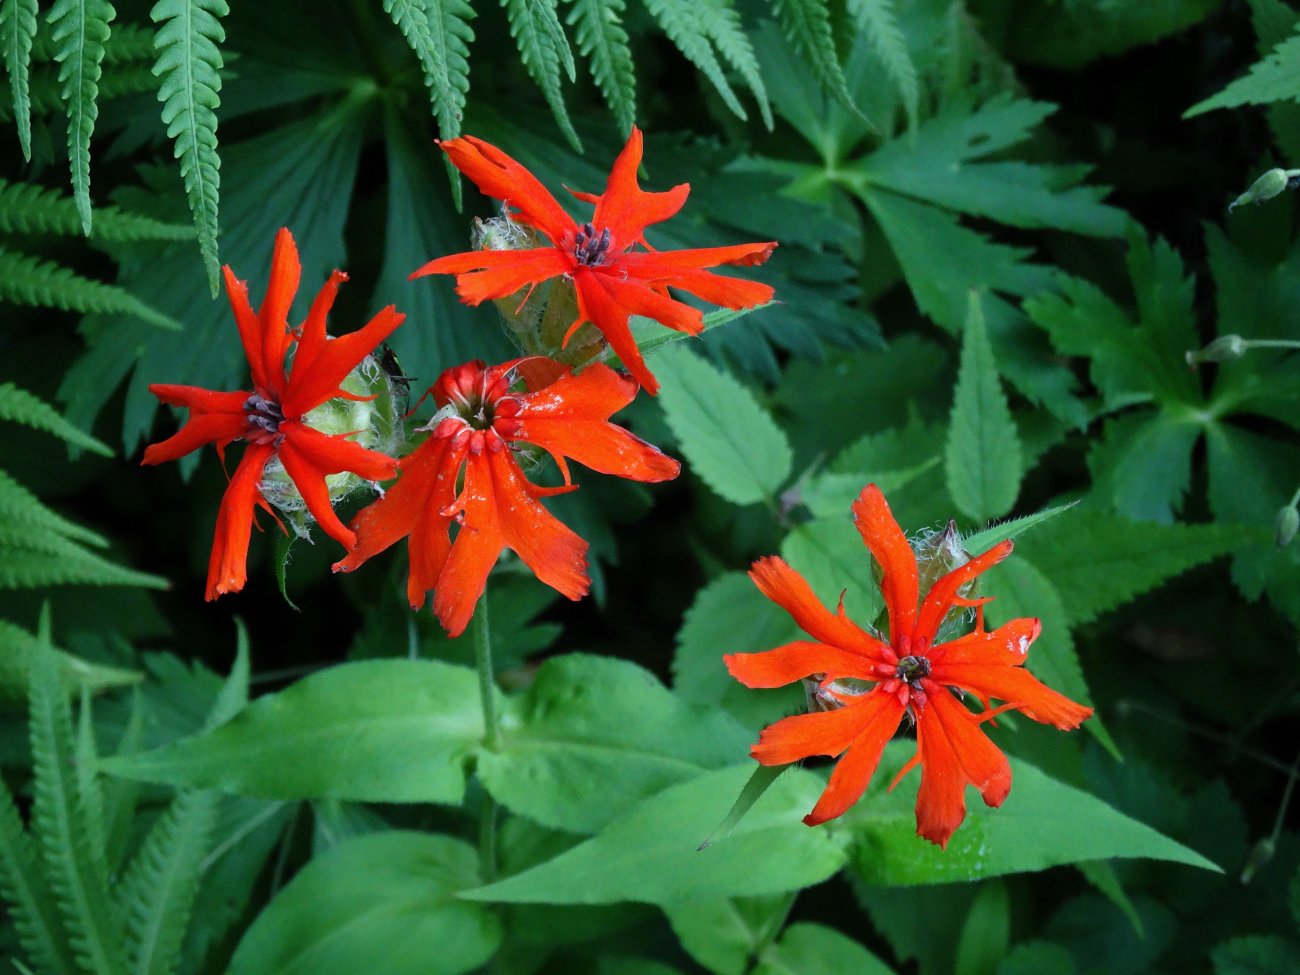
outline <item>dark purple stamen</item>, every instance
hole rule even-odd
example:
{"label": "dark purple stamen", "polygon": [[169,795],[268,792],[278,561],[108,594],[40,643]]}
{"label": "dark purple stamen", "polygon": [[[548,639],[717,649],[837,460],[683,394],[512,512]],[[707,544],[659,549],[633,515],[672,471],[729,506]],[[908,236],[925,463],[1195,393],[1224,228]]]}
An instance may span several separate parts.
{"label": "dark purple stamen", "polygon": [[931,669],[930,661],[926,657],[909,655],[902,658],[898,661],[896,673],[897,678],[903,681],[916,690],[920,690],[919,680],[929,676]]}
{"label": "dark purple stamen", "polygon": [[604,263],[605,258],[612,242],[612,235],[608,228],[601,229],[598,237],[593,223],[585,223],[575,235],[574,255],[580,265],[587,266],[597,266]]}
{"label": "dark purple stamen", "polygon": [[279,426],[285,419],[282,409],[278,403],[254,393],[249,396],[244,404],[247,420],[252,426],[260,429],[263,433],[253,433],[246,438],[253,442],[264,443],[279,436]]}

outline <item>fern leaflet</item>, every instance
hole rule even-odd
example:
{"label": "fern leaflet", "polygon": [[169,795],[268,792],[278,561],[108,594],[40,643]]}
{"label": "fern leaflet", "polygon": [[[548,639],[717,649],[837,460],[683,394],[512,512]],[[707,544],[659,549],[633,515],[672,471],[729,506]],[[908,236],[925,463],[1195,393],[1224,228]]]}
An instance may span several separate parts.
{"label": "fern leaflet", "polygon": [[89,235],[92,224],[90,196],[90,141],[98,111],[96,101],[105,45],[110,33],[109,22],[115,17],[115,10],[107,0],[57,0],[48,16],[54,44],[54,58],[60,65],[61,95],[68,109],[68,147],[73,189],[84,233]]}
{"label": "fern leaflet", "polygon": [[576,77],[576,68],[568,41],[556,15],[555,0],[503,0],[510,26],[510,32],[516,43],[523,64],[541,91],[565,137],[576,151],[582,152],[581,143],[569,117],[561,89],[561,67],[572,82]]}
{"label": "fern leaflet", "polygon": [[114,65],[137,61],[151,60],[155,54],[154,33],[146,28],[133,24],[123,24],[114,28],[111,36],[105,44],[104,64]]}
{"label": "fern leaflet", "polygon": [[698,17],[704,30],[712,40],[721,56],[737,71],[748,86],[758,103],[765,126],[770,130],[774,124],[766,90],[757,58],[747,34],[742,28],[740,16],[733,5],[732,0],[700,0],[695,5]]}
{"label": "fern leaflet", "polygon": [[[49,188],[32,183],[10,183],[0,178],[0,232],[31,234],[59,234],[70,235],[80,233],[80,221],[74,201]],[[122,242],[132,241],[187,240],[193,237],[192,228],[122,211],[114,206],[95,209],[93,236],[95,240]]]}
{"label": "fern leaflet", "polygon": [[20,816],[7,786],[0,780],[0,890],[9,906],[9,913],[24,952],[42,971],[60,975],[75,975],[77,968],[65,935],[56,902],[38,865],[37,852],[30,837],[25,833]]}
{"label": "fern leaflet", "polygon": [[[29,676],[30,656],[39,650],[39,640],[36,635],[11,622],[0,620],[0,698],[25,706]],[[85,687],[92,691],[138,683],[144,677],[140,672],[98,665],[56,648],[55,652],[60,664],[60,673],[66,687],[73,689]]]}
{"label": "fern leaflet", "polygon": [[909,128],[915,130],[919,123],[919,109],[920,95],[918,73],[896,19],[894,0],[849,0],[848,9],[869,41],[899,93],[907,115]]}
{"label": "fern leaflet", "polygon": [[41,648],[31,657],[30,714],[34,777],[33,824],[60,909],[71,947],[82,968],[97,975],[125,975],[125,958],[110,907],[106,882],[96,869],[89,831],[79,808],[73,774],[73,742],[71,718],[55,655],[48,643],[48,608],[41,621]]}
{"label": "fern leaflet", "polygon": [[580,52],[589,59],[592,76],[614,114],[622,133],[628,134],[635,122],[636,106],[634,67],[627,34],[620,23],[625,6],[624,0],[570,0],[572,7],[566,21],[575,28],[575,39]]}
{"label": "fern leaflet", "polygon": [[0,525],[0,588],[26,588],[68,584],[137,586],[159,589],[168,588],[167,581],[157,576],[121,567],[67,539],[51,534],[32,533],[28,528],[17,534]]}
{"label": "fern leaflet", "polygon": [[783,30],[795,47],[806,59],[819,83],[859,118],[866,121],[849,92],[836,49],[827,0],[774,0]]}
{"label": "fern leaflet", "polygon": [[218,46],[226,39],[219,19],[230,12],[225,0],[160,0],[151,10],[151,19],[159,25],[155,41],[158,56],[151,73],[161,79],[157,98],[163,103],[161,118],[174,142],[174,157],[180,161],[181,175],[197,230],[200,250],[208,275],[211,294],[216,297],[218,290],[219,259],[217,246],[220,161],[217,150],[217,117],[223,60]]}
{"label": "fern leaflet", "polygon": [[11,84],[13,111],[17,124],[20,143],[24,158],[27,162],[31,162],[31,132],[30,72],[31,52],[36,29],[37,0],[4,0],[0,7],[0,45]]}
{"label": "fern leaflet", "polygon": [[746,119],[747,115],[725,77],[715,55],[708,35],[705,31],[700,14],[704,7],[693,0],[645,0],[646,7],[656,19],[674,45],[707,77],[732,112],[742,119]]}
{"label": "fern leaflet", "polygon": [[[53,434],[73,446],[91,451],[102,456],[111,457],[113,453],[109,447],[63,418],[56,410],[32,394],[9,383],[2,383],[0,387],[0,419],[21,424]],[[99,537],[87,532],[87,540]]]}
{"label": "fern leaflet", "polygon": [[88,838],[93,864],[107,887],[108,873],[106,862],[106,841],[103,792],[97,773],[98,750],[95,738],[90,688],[82,686],[80,690],[80,701],[74,757],[79,812]]}
{"label": "fern leaflet", "polygon": [[39,259],[0,248],[0,300],[40,307],[52,307],[70,311],[128,314],[161,328],[180,329],[179,323],[144,304],[128,292],[118,287],[81,277],[69,269]]}
{"label": "fern leaflet", "polygon": [[50,533],[69,538],[97,547],[105,547],[107,543],[101,536],[60,516],[40,502],[32,493],[0,469],[0,526],[15,526],[19,530]]}

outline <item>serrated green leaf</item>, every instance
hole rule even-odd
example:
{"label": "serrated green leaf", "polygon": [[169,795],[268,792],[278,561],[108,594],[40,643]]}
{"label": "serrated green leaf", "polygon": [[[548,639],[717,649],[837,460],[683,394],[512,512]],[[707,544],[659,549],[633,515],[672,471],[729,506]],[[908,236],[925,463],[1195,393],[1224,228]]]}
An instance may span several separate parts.
{"label": "serrated green leaf", "polygon": [[944,850],[916,836],[915,798],[910,788],[900,788],[888,793],[884,786],[914,753],[915,743],[897,742],[890,744],[873,779],[879,784],[836,823],[849,840],[850,870],[864,883],[886,885],[928,884],[975,880],[1087,860],[1119,858],[1154,858],[1219,871],[1218,867],[1201,855],[1116,810],[1091,795],[1052,779],[1033,766],[1012,757],[1013,782],[1010,795],[1000,808],[991,809],[980,803],[969,805],[965,819]]}
{"label": "serrated green leaf", "polygon": [[[56,191],[37,184],[0,180],[0,231],[11,233],[72,235],[81,233],[81,225],[75,202]],[[182,224],[174,224],[123,211],[115,206],[95,208],[92,236],[94,240],[120,242],[143,240],[187,240],[193,237],[193,228]]]}
{"label": "serrated green leaf", "polygon": [[[526,693],[510,701],[503,715],[500,747],[480,754],[476,770],[485,788],[502,805],[549,827],[584,833],[596,832],[640,800],[708,770],[734,763],[744,756],[750,735],[728,716],[715,710],[687,705],[662,686],[651,673],[625,660],[573,653],[546,661]],[[627,721],[628,714],[637,714],[637,721]]]}
{"label": "serrated green leaf", "polygon": [[629,133],[636,120],[635,72],[627,34],[621,23],[626,6],[624,0],[569,0],[571,8],[566,21],[575,29],[575,40],[580,53],[588,59],[592,76],[613,113],[622,133]]}
{"label": "serrated green leaf", "polygon": [[74,772],[74,744],[70,711],[59,675],[57,660],[48,645],[48,612],[43,616],[40,636],[43,650],[32,655],[29,711],[35,782],[32,819],[45,867],[61,911],[69,942],[81,966],[97,975],[123,975],[127,967],[101,866],[97,861],[83,807],[79,803]]}
{"label": "serrated green leaf", "polygon": [[645,0],[646,7],[679,51],[705,75],[731,111],[741,119],[747,119],[746,114],[725,76],[715,54],[705,22],[707,16],[718,12],[717,0],[673,0]]}
{"label": "serrated green leaf", "polygon": [[680,348],[661,351],[655,365],[662,385],[659,399],[667,419],[692,469],[720,496],[737,504],[772,503],[790,471],[794,453],[782,432],[750,392],[735,379],[686,350]]}
{"label": "serrated green leaf", "polygon": [[1023,469],[1019,436],[1000,385],[997,365],[989,342],[979,296],[972,292],[948,433],[945,460],[947,483],[952,498],[962,512],[981,523],[1003,515],[1012,507],[1019,492]]}
{"label": "serrated green leaf", "polygon": [[823,786],[819,779],[808,772],[794,768],[776,781],[727,839],[700,851],[697,847],[721,819],[751,773],[752,764],[712,772],[672,787],[639,803],[592,838],[546,862],[498,882],[460,894],[464,899],[514,903],[599,904],[626,901],[667,904],[693,899],[762,895],[809,886],[831,876],[843,864],[843,853],[823,830],[810,830],[799,821]]}
{"label": "serrated green leaf", "polygon": [[776,0],[774,6],[784,33],[803,57],[821,86],[857,116],[862,115],[849,91],[836,47],[827,0]]}
{"label": "serrated green leaf", "polygon": [[905,109],[910,129],[916,130],[919,119],[920,87],[917,70],[898,24],[893,0],[848,0],[848,10],[867,38],[896,88]]}
{"label": "serrated green leaf", "polygon": [[[12,383],[0,383],[0,420],[18,423],[55,435],[71,445],[107,457],[112,457],[112,451],[108,446],[66,420],[52,407],[30,393],[17,387]],[[83,529],[78,529],[83,532],[83,540],[99,537]]]}
{"label": "serrated green leaf", "polygon": [[83,548],[72,540],[54,534],[36,535],[27,530],[16,535],[0,526],[0,588],[29,588],[53,585],[119,585],[166,589],[171,584],[161,577],[121,567]]}
{"label": "serrated green leaf", "polygon": [[[25,701],[29,680],[30,658],[41,646],[39,638],[23,628],[5,620],[0,620],[0,698],[9,701]],[[100,665],[55,648],[64,685],[71,691],[84,687],[93,693],[104,689],[128,686],[139,682],[144,676],[138,671]]]}
{"label": "serrated green leaf", "polygon": [[1191,485],[1193,450],[1203,429],[1193,416],[1176,417],[1163,410],[1129,414],[1107,421],[1100,437],[1094,440],[1088,453],[1088,464],[1096,492],[1107,500],[1119,513],[1136,520],[1172,524],[1175,512],[1181,510]]}
{"label": "serrated green leaf", "polygon": [[501,0],[507,12],[511,35],[515,40],[523,64],[541,91],[558,125],[575,151],[582,152],[582,145],[569,117],[562,92],[561,69],[572,82],[576,77],[576,68],[571,49],[556,12],[556,0]]}
{"label": "serrated green leaf", "polygon": [[37,28],[36,18],[38,5],[36,0],[4,0],[0,7],[0,42],[12,93],[13,115],[17,123],[20,144],[24,160],[31,162],[31,124],[30,67],[32,47]]}
{"label": "serrated green leaf", "polygon": [[1247,104],[1263,104],[1285,100],[1300,101],[1300,36],[1293,36],[1278,44],[1266,57],[1252,65],[1248,74],[1234,81],[1217,94],[1194,105],[1185,112],[1183,117],[1188,118],[1219,108],[1236,107]]}
{"label": "serrated green leaf", "polygon": [[109,24],[117,13],[107,0],[57,0],[48,13],[55,58],[59,65],[60,94],[68,109],[68,148],[73,190],[84,233],[89,236],[92,226],[92,214],[90,196],[90,142],[98,112],[97,99],[106,42],[110,33]]}
{"label": "serrated green leaf", "polygon": [[101,768],[108,773],[148,781],[215,789],[254,797],[288,799],[330,797],[360,801],[458,803],[465,787],[465,765],[483,735],[476,676],[472,670],[424,660],[378,660],[339,665],[309,676],[284,691],[261,698],[219,727],[150,752],[102,760]]}
{"label": "serrated green leaf", "polygon": [[[475,36],[469,22],[475,15],[471,6],[463,0],[384,0],[384,8],[418,57],[442,139],[450,139],[458,136],[469,85],[468,45]],[[452,181],[459,188],[458,177]]]}
{"label": "serrated green leaf", "polygon": [[220,104],[221,74],[224,64],[220,48],[226,37],[219,20],[230,12],[225,0],[159,0],[150,11],[150,18],[158,27],[155,40],[157,58],[151,73],[160,79],[158,99],[162,104],[161,118],[174,145],[173,155],[179,161],[182,180],[193,216],[212,296],[218,294],[218,214],[220,179],[220,161],[217,150],[217,109]]}
{"label": "serrated green leaf", "polygon": [[477,883],[477,854],[469,845],[442,835],[392,831],[349,839],[308,863],[260,914],[239,943],[227,975],[351,975],[370,970],[381,957],[384,975],[457,975],[480,968],[495,951],[502,937],[500,921],[482,906],[459,900],[457,894]]}
{"label": "serrated green leaf", "polygon": [[151,308],[122,288],[85,278],[68,269],[48,261],[0,248],[0,301],[39,307],[53,307],[71,311],[130,315],[150,324],[167,330],[178,330],[182,327],[173,319]]}
{"label": "serrated green leaf", "polygon": [[1077,501],[1044,509],[1036,513],[993,525],[964,537],[962,545],[973,554],[981,554],[1004,540],[1012,539],[1068,511],[1077,505]]}

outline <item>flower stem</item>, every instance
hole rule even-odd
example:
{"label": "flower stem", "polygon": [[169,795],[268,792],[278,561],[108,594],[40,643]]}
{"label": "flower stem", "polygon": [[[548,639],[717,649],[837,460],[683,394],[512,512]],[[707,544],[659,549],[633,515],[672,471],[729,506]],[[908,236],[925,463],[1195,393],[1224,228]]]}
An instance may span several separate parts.
{"label": "flower stem", "polygon": [[[476,666],[478,675],[484,730],[484,751],[495,751],[499,740],[495,699],[496,689],[492,658],[487,594],[486,590],[474,614],[471,624]],[[484,789],[480,810],[479,848],[481,869],[485,884],[495,880],[497,863],[497,805],[491,795]]]}

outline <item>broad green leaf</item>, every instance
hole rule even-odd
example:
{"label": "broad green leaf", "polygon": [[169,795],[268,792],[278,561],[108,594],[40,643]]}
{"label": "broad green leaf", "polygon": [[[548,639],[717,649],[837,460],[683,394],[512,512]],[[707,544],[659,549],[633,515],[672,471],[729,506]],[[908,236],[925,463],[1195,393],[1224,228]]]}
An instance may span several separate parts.
{"label": "broad green leaf", "polygon": [[979,296],[972,292],[948,432],[945,466],[950,494],[961,511],[981,523],[1005,514],[1015,502],[1024,471],[1019,438],[1000,384],[996,362],[989,342]]}
{"label": "broad green leaf", "polygon": [[683,703],[646,670],[625,660],[573,653],[546,661],[525,694],[511,700],[501,718],[501,742],[497,751],[483,751],[476,770],[489,794],[508,808],[550,827],[586,833],[598,831],[646,797],[712,769],[732,764],[744,757],[750,735],[723,712]]}
{"label": "broad green leaf", "polygon": [[712,901],[694,901],[684,904],[666,905],[664,911],[683,948],[701,965],[715,975],[746,975],[753,955],[770,939],[771,927],[782,923],[789,903],[788,895],[778,894],[764,897],[735,898]]}
{"label": "broad green leaf", "polygon": [[982,883],[964,923],[957,947],[954,969],[954,975],[993,975],[1001,959],[1006,955],[1010,941],[1011,914],[1007,888],[1004,881],[994,880]]}
{"label": "broad green leaf", "polygon": [[764,651],[798,638],[799,632],[786,612],[762,594],[744,573],[732,572],[720,575],[698,592],[678,633],[672,667],[675,691],[682,699],[698,705],[720,707],[736,717],[744,727],[753,729],[771,723],[801,707],[805,699],[797,684],[780,690],[752,690],[731,677],[722,661],[725,653]]}
{"label": "broad green leaf", "polygon": [[484,907],[457,899],[457,893],[477,883],[477,854],[469,845],[445,836],[392,830],[351,839],[309,862],[258,916],[239,943],[227,975],[354,975],[372,970],[380,958],[384,975],[458,975],[478,968],[493,955],[502,937],[500,922]]}
{"label": "broad green leaf", "polygon": [[944,850],[916,836],[915,792],[909,787],[886,792],[884,786],[914,751],[914,743],[899,742],[889,745],[874,778],[878,785],[838,822],[838,828],[848,834],[851,870],[859,879],[869,884],[902,885],[967,881],[1095,859],[1128,858],[1162,859],[1216,871],[1220,868],[1200,855],[1088,794],[1054,780],[1027,763],[1012,758],[1013,783],[1010,795],[999,809],[989,809],[972,794],[966,818]]}
{"label": "broad green leaf", "polygon": [[1239,528],[1216,525],[1160,525],[1133,522],[1119,516],[1093,511],[1079,511],[1066,518],[1049,522],[1022,540],[1019,554],[1042,569],[1062,596],[1071,620],[1075,624],[1087,622],[1190,568],[1233,551],[1245,541]]}
{"label": "broad green leaf", "polygon": [[727,838],[738,824],[768,789],[790,766],[786,765],[774,766],[756,765],[740,793],[722,821],[700,846],[701,850]]}
{"label": "broad green leaf", "polygon": [[838,930],[817,923],[801,922],[792,925],[785,930],[778,941],[763,952],[753,975],[860,975],[893,975],[893,970],[868,950]]}
{"label": "broad green leaf", "polygon": [[483,735],[476,674],[467,668],[420,660],[378,660],[338,665],[308,676],[284,691],[258,699],[222,726],[153,751],[101,761],[103,771],[141,780],[219,789],[230,793],[272,799],[332,798],[381,802],[460,802],[465,788],[465,765]]}
{"label": "broad green leaf", "polygon": [[217,152],[217,119],[224,62],[219,48],[226,38],[219,20],[230,12],[226,0],[159,0],[149,14],[152,21],[159,25],[155,41],[158,57],[152,71],[160,80],[158,99],[162,104],[162,120],[174,144],[173,155],[179,162],[181,175],[193,217],[212,297],[218,294],[218,213],[220,162]]}
{"label": "broad green leaf", "polygon": [[723,498],[739,505],[763,501],[771,503],[790,472],[793,456],[788,440],[749,390],[734,378],[680,347],[659,352],[654,366],[663,386],[659,398],[667,421],[678,440],[692,470]]}
{"label": "broad green leaf", "polygon": [[98,113],[97,99],[106,42],[110,33],[109,23],[116,17],[116,11],[107,0],[57,0],[48,13],[54,58],[59,64],[60,95],[67,108],[68,119],[67,140],[73,190],[84,233],[89,236],[92,226],[92,213],[90,197],[90,140]]}
{"label": "broad green leaf", "polygon": [[1300,101],[1300,36],[1293,36],[1278,44],[1266,57],[1252,65],[1248,74],[1234,81],[1218,93],[1194,105],[1185,112],[1183,118],[1189,118],[1215,109],[1236,107],[1248,104],[1263,104],[1285,100]]}
{"label": "broad green leaf", "polygon": [[669,788],[635,806],[590,839],[548,862],[461,895],[467,899],[513,903],[592,904],[633,901],[665,905],[687,900],[770,894],[810,886],[834,874],[844,862],[844,853],[824,830],[810,830],[800,821],[824,786],[813,774],[795,768],[780,777],[727,839],[700,851],[700,843],[718,823],[752,771],[751,763],[707,774]]}

